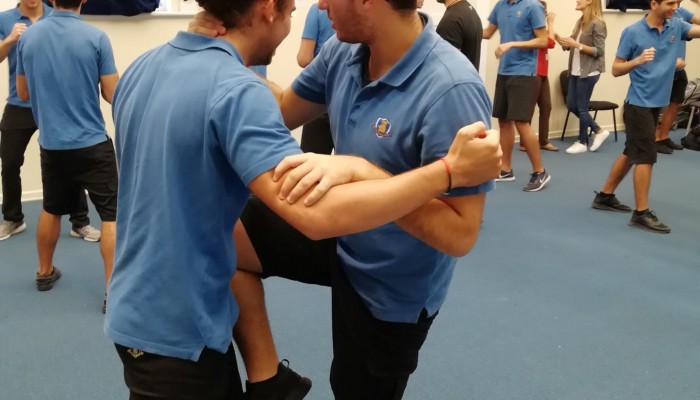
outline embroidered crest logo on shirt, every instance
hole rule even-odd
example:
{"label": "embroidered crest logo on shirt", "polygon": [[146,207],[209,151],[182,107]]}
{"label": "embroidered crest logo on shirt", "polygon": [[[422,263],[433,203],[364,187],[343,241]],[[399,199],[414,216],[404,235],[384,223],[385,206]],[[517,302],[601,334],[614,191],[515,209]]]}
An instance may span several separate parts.
{"label": "embroidered crest logo on shirt", "polygon": [[136,359],[137,358],[145,354],[144,353],[144,352],[138,349],[133,348],[129,348],[127,351],[132,357]]}
{"label": "embroidered crest logo on shirt", "polygon": [[670,41],[671,43],[675,42],[675,35],[671,35],[670,37]]}
{"label": "embroidered crest logo on shirt", "polygon": [[381,139],[382,138],[391,137],[391,124],[387,118],[379,117],[375,123],[371,125],[372,129],[373,129],[376,136]]}
{"label": "embroidered crest logo on shirt", "polygon": [[517,12],[516,14],[518,18],[522,16],[522,12],[521,11],[517,11]]}

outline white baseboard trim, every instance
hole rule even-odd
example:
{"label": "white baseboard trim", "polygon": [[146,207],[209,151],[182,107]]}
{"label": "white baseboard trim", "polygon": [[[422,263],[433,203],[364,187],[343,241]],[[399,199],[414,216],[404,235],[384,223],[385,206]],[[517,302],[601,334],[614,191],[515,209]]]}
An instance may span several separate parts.
{"label": "white baseboard trim", "polygon": [[[34,191],[26,191],[22,193],[22,202],[34,201],[43,199],[43,190],[36,190]],[[2,195],[0,195],[0,204],[2,201]]]}

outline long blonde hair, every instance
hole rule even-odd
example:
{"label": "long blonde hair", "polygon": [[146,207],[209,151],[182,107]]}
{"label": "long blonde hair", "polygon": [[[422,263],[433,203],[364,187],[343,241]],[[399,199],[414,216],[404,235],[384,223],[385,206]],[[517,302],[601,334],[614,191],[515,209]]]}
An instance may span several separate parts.
{"label": "long blonde hair", "polygon": [[589,25],[591,21],[598,19],[604,23],[601,0],[591,0],[590,4],[582,10],[582,16],[575,25],[574,30],[572,37],[578,36],[576,35],[585,29]]}

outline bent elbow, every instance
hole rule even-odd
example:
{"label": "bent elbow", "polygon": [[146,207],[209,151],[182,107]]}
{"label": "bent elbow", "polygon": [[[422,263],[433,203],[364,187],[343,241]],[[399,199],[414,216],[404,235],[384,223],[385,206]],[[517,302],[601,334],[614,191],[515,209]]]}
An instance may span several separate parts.
{"label": "bent elbow", "polygon": [[476,230],[470,231],[463,235],[459,235],[461,236],[460,240],[453,243],[450,249],[447,249],[446,253],[452,257],[459,258],[466,256],[473,248],[476,243],[478,236],[478,229]]}

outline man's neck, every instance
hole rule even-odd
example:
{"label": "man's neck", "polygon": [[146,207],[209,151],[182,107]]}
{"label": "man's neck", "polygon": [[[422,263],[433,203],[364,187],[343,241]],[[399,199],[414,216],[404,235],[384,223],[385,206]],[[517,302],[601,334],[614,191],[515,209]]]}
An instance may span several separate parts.
{"label": "man's neck", "polygon": [[81,8],[79,6],[77,9],[67,8],[55,7],[55,10],[58,11],[63,11],[72,12],[77,14],[81,14],[80,13]]}
{"label": "man's neck", "polygon": [[397,21],[388,21],[383,26],[387,31],[376,32],[375,39],[365,44],[369,47],[370,53],[370,57],[368,66],[367,77],[372,81],[377,80],[392,68],[409,50],[420,35],[423,29],[423,22],[421,17],[416,13],[409,18],[406,18],[396,15]]}
{"label": "man's neck", "polygon": [[28,7],[21,2],[18,8],[20,13],[28,18],[33,21],[39,18],[43,15],[43,10],[44,6],[43,1],[38,7],[32,8]]}
{"label": "man's neck", "polygon": [[657,16],[653,11],[648,13],[646,19],[646,20],[649,26],[656,28],[660,31],[662,30],[665,22],[665,18]]}
{"label": "man's neck", "polygon": [[448,8],[457,3],[463,0],[445,0],[445,2],[444,3],[446,8]]}

